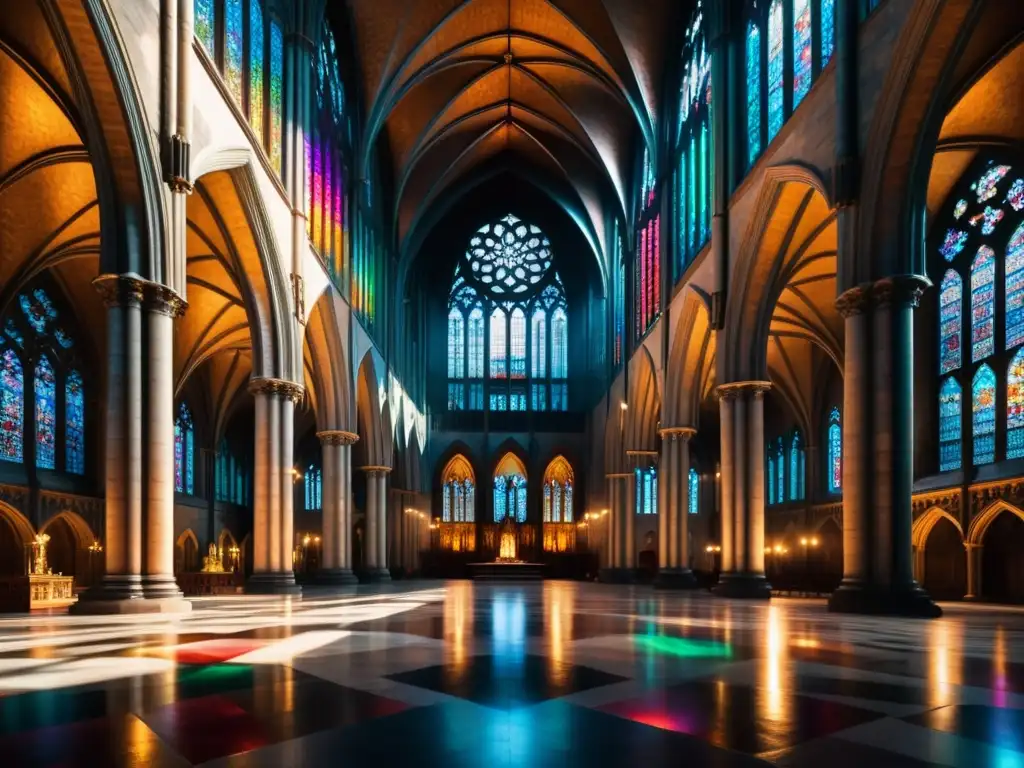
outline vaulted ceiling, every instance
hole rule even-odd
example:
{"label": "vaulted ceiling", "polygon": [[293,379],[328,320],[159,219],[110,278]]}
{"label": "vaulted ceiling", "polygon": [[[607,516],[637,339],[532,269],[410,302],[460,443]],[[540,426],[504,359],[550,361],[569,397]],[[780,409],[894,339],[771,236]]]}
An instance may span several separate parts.
{"label": "vaulted ceiling", "polygon": [[433,207],[449,207],[472,186],[473,177],[498,163],[533,178],[544,191],[563,186],[573,199],[560,199],[599,253],[604,250],[603,210],[628,211],[629,182],[640,140],[653,143],[666,61],[685,3],[668,0],[349,0],[367,121],[362,162],[365,176],[373,146],[386,147],[393,163],[394,221],[400,245],[405,251]]}

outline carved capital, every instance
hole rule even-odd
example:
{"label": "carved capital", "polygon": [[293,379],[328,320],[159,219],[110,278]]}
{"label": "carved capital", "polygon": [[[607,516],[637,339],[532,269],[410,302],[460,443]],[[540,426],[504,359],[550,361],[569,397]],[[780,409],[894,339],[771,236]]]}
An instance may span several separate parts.
{"label": "carved capital", "polygon": [[633,475],[629,473],[606,473],[606,479],[611,480],[625,479],[629,479],[633,477]]}
{"label": "carved capital", "polygon": [[322,445],[342,446],[352,445],[359,441],[359,436],[355,433],[339,430],[327,430],[315,433]]}
{"label": "carved capital", "polygon": [[687,441],[693,437],[697,432],[696,428],[688,427],[670,427],[666,428],[662,428],[659,432],[663,440],[679,441]]}
{"label": "carved capital", "polygon": [[845,318],[863,314],[869,305],[870,299],[870,285],[863,285],[854,287],[848,290],[836,299],[835,306],[840,315]]}
{"label": "carved capital", "polygon": [[173,318],[182,316],[187,308],[187,302],[174,291],[166,286],[156,283],[146,283],[144,293],[144,306],[147,310],[165,315]]}
{"label": "carved capital", "polygon": [[142,307],[145,291],[145,281],[130,275],[103,274],[92,280],[93,287],[99,292],[106,307]]}
{"label": "carved capital", "polygon": [[877,281],[872,288],[872,296],[878,306],[885,306],[893,304],[909,306],[913,308],[917,308],[921,296],[931,283],[926,277],[917,275],[899,275]]}
{"label": "carved capital", "polygon": [[286,398],[297,404],[303,399],[304,389],[301,385],[286,380],[271,378],[252,378],[248,388],[250,393],[257,395],[261,394],[274,395]]}
{"label": "carved capital", "polygon": [[731,400],[741,396],[749,395],[758,400],[763,398],[764,393],[770,390],[772,386],[771,382],[758,380],[735,382],[719,385],[716,390],[720,399]]}
{"label": "carved capital", "polygon": [[369,475],[373,476],[377,474],[386,475],[392,472],[392,468],[390,467],[375,465],[368,465],[359,468],[359,470],[365,472]]}

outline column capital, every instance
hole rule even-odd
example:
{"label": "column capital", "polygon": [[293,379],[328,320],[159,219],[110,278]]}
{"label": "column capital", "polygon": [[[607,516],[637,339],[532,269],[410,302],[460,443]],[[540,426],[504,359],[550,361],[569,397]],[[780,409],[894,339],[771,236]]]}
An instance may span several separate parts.
{"label": "column capital", "polygon": [[931,281],[925,276],[909,274],[893,276],[875,282],[872,288],[872,297],[878,306],[883,306],[893,304],[901,304],[916,308],[924,291],[932,285]]}
{"label": "column capital", "polygon": [[322,445],[341,446],[346,446],[355,444],[359,440],[359,436],[354,433],[341,430],[326,430],[315,433]]}
{"label": "column capital", "polygon": [[662,439],[679,440],[689,440],[697,434],[697,430],[692,427],[668,427],[658,430]]}
{"label": "column capital", "polygon": [[841,316],[845,318],[859,315],[864,313],[868,306],[871,294],[871,284],[862,284],[849,289],[837,298],[835,304],[837,310]]}
{"label": "column capital", "polygon": [[248,388],[249,392],[254,395],[265,394],[282,396],[297,404],[303,399],[304,389],[301,385],[286,380],[266,377],[256,377],[251,379]]}
{"label": "column capital", "polygon": [[730,400],[748,393],[753,394],[756,399],[762,398],[765,392],[771,389],[772,385],[770,381],[754,380],[749,381],[733,382],[720,385],[717,387],[716,391],[720,399]]}
{"label": "column capital", "polygon": [[187,302],[172,289],[161,284],[155,283],[146,283],[144,289],[144,308],[173,318],[182,316],[187,308]]}
{"label": "column capital", "polygon": [[371,474],[377,473],[386,475],[393,471],[391,467],[375,465],[368,465],[366,466],[359,467],[359,470]]}
{"label": "column capital", "polygon": [[633,474],[629,473],[606,473],[606,479],[610,480],[625,479],[629,479],[633,477]]}
{"label": "column capital", "polygon": [[655,458],[659,456],[659,452],[654,450],[640,449],[627,449],[625,453],[628,457],[641,458]]}

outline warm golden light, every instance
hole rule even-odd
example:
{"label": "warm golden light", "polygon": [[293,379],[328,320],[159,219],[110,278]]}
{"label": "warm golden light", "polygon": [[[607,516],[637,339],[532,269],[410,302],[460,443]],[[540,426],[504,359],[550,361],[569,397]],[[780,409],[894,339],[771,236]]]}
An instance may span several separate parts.
{"label": "warm golden light", "polygon": [[624,402],[620,402],[620,408],[623,412],[624,411],[628,410],[628,406],[626,402],[622,401]]}

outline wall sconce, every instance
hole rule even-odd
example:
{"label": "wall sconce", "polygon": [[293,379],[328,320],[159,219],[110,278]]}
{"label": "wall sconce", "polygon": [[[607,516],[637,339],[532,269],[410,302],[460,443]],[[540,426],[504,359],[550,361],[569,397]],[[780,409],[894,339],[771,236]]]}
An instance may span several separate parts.
{"label": "wall sconce", "polygon": [[93,553],[98,553],[103,551],[103,547],[98,540],[94,540],[90,545],[87,550]]}

